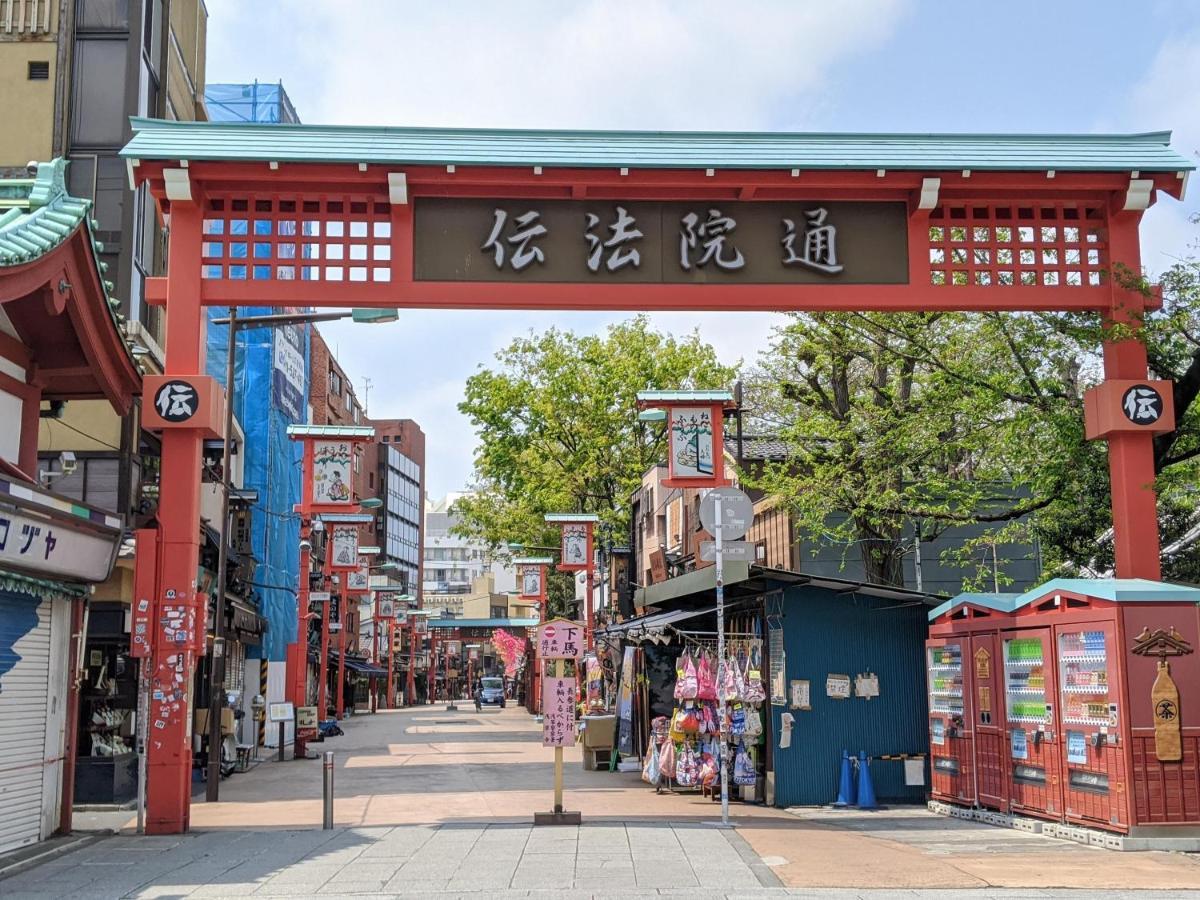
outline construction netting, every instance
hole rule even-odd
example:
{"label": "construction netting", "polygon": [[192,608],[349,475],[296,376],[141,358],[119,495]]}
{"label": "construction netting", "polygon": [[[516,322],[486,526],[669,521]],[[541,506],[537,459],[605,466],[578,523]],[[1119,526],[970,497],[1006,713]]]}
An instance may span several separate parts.
{"label": "construction netting", "polygon": [[[234,413],[243,430],[245,439],[238,451],[244,454],[243,487],[258,491],[258,500],[250,507],[251,547],[258,564],[253,578],[261,614],[270,623],[259,651],[263,658],[278,662],[285,658],[287,644],[296,641],[296,595],[299,566],[299,521],[291,508],[300,501],[301,477],[301,443],[288,438],[287,425],[306,421],[310,354],[309,325],[291,325],[282,327],[239,328],[234,373]],[[207,372],[224,384],[227,358],[228,327],[209,322],[207,330]],[[279,313],[279,308],[239,308],[239,315]],[[209,308],[209,319],[227,316],[226,308]]]}

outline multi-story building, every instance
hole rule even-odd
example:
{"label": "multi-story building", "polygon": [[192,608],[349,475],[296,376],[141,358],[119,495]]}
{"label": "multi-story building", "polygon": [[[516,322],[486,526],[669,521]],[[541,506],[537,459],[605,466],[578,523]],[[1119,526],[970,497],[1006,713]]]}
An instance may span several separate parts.
{"label": "multi-story building", "polygon": [[369,445],[376,455],[375,471],[367,474],[367,489],[384,502],[377,512],[374,530],[377,545],[380,549],[379,563],[395,566],[390,575],[401,580],[404,592],[415,598],[418,608],[422,605],[423,586],[422,563],[424,548],[424,526],[422,514],[425,492],[425,434],[417,423],[409,419],[370,420],[376,431],[373,445]]}
{"label": "multi-story building", "polygon": [[72,196],[91,199],[108,276],[127,322],[140,324],[158,346],[162,345],[161,311],[144,304],[144,279],[163,272],[163,228],[146,188],[130,191],[126,164],[117,153],[131,136],[131,115],[184,120],[207,120],[204,98],[207,11],[203,0],[125,0],[121,2],[10,0],[0,27],[0,96],[5,97],[5,127],[0,130],[0,170],[22,170],[30,159],[68,158],[67,184]]}
{"label": "multi-story building", "polygon": [[455,491],[440,499],[427,501],[425,508],[424,589],[426,594],[450,595],[470,593],[478,577],[491,574],[495,591],[504,592],[516,591],[516,569],[506,565],[487,547],[478,541],[454,534],[453,530],[459,519],[452,510],[454,503],[467,494]]}
{"label": "multi-story building", "polygon": [[[129,116],[150,116],[190,120],[206,118],[203,97],[207,12],[202,0],[129,0],[118,2],[15,0],[5,3],[0,28],[0,96],[4,97],[5,128],[0,129],[0,173],[24,172],[29,159],[67,158],[66,183],[71,195],[90,200],[101,265],[143,372],[162,372],[163,320],[160,309],[144,303],[144,279],[164,273],[164,228],[146,188],[130,191],[127,164],[117,154],[130,135]],[[121,417],[102,401],[73,400],[42,421],[38,448],[46,466],[63,451],[73,452],[80,462],[79,497],[124,517],[127,527],[150,522],[157,508],[158,439],[141,431],[139,407]]]}

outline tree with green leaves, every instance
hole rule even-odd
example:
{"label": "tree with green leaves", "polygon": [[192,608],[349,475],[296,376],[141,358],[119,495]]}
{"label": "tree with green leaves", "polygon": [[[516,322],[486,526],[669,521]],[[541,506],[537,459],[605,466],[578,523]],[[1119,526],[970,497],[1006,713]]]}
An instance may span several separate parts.
{"label": "tree with green leaves", "polygon": [[460,410],[469,417],[478,432],[474,492],[456,503],[460,531],[497,547],[513,541],[533,546],[558,543],[558,531],[542,521],[547,512],[597,512],[617,543],[627,539],[629,502],[645,471],[666,457],[666,437],[661,424],[639,422],[636,393],[649,389],[709,389],[729,386],[735,375],[695,333],[679,339],[653,330],[643,315],[612,325],[600,336],[553,329],[518,339],[497,354],[497,365],[470,376]]}
{"label": "tree with green leaves", "polygon": [[[1047,574],[1107,572],[1112,565],[1110,492],[1105,444],[1083,439],[1083,393],[1102,377],[1102,340],[1121,337],[1096,316],[1043,314],[823,313],[791,315],[749,381],[752,411],[759,428],[784,438],[790,456],[751,477],[755,485],[784,499],[802,528],[817,538],[860,547],[868,578],[883,583],[902,584],[903,535],[914,527],[927,539],[954,524],[985,523],[985,533],[961,549],[966,559],[983,545],[1038,539]],[[1167,577],[1194,579],[1200,572],[1200,555],[1193,540],[1198,523],[1197,477],[1200,467],[1200,280],[1195,259],[1178,264],[1163,277],[1164,307],[1145,316],[1137,338],[1145,342],[1152,375],[1174,380],[1178,428],[1154,441]]]}

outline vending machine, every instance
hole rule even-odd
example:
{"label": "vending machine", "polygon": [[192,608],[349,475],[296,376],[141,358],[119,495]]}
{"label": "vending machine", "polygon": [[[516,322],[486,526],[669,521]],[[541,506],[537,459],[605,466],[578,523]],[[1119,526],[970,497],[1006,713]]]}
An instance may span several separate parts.
{"label": "vending machine", "polygon": [[1065,767],[1063,786],[1065,816],[1068,822],[1125,830],[1129,824],[1128,811],[1124,796],[1118,797],[1117,787],[1128,784],[1120,725],[1119,674],[1109,659],[1114,643],[1114,622],[1098,622],[1093,618],[1072,624],[1055,625],[1059,698],[1061,717],[1060,749]]}
{"label": "vending machine", "polygon": [[1001,635],[1004,677],[1005,717],[1007,732],[1009,807],[1011,811],[1052,819],[1060,818],[1062,810],[1054,665],[1055,661],[1052,628],[1043,627],[1004,631]]}
{"label": "vending machine", "polygon": [[1089,827],[1134,834],[1142,828],[1172,826],[1172,833],[1200,837],[1200,653],[1200,588],[1134,579],[1056,579],[1021,596],[1013,616],[1014,628],[1004,634],[1006,713],[1010,730],[1013,810]]}
{"label": "vending machine", "polygon": [[927,643],[927,667],[929,698],[931,777],[931,793],[934,798],[954,803],[973,805],[976,801],[973,734],[970,728],[969,697],[964,670],[964,656],[969,657],[969,637],[963,637],[930,639]]}
{"label": "vending machine", "polygon": [[1003,706],[999,691],[997,640],[1000,629],[1005,626],[1016,595],[963,593],[930,612],[930,638],[927,642],[927,671],[930,724],[931,796],[946,802],[1004,809],[1008,801],[1003,752]]}

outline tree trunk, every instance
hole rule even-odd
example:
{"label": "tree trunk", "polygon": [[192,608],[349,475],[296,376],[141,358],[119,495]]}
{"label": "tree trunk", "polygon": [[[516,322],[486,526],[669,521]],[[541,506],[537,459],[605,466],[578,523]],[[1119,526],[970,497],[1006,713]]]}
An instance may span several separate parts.
{"label": "tree trunk", "polygon": [[901,532],[898,527],[881,529],[871,526],[864,522],[856,521],[856,530],[858,535],[865,582],[904,588],[903,549],[901,542]]}

